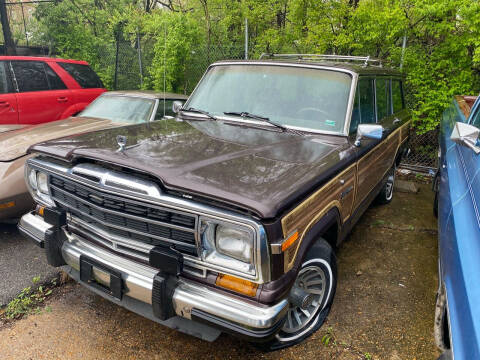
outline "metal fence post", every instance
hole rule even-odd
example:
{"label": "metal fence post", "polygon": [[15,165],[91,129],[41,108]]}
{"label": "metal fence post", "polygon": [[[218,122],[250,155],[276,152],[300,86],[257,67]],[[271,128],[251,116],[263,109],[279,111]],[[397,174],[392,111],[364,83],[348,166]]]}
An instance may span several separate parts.
{"label": "metal fence post", "polygon": [[248,60],[248,18],[245,18],[245,59]]}
{"label": "metal fence post", "polygon": [[119,44],[120,32],[121,31],[117,30],[116,37],[116,45],[115,64],[114,83],[114,90],[117,90],[118,82],[118,70],[119,52]]}
{"label": "metal fence post", "polygon": [[137,47],[138,57],[140,76],[140,86],[142,89],[143,85],[143,73],[142,58],[141,45],[139,33],[137,33]]}

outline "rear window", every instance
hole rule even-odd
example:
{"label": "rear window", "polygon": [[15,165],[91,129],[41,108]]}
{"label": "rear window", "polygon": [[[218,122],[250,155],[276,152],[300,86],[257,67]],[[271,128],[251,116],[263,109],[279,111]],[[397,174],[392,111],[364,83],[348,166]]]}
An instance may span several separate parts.
{"label": "rear window", "polygon": [[15,76],[19,91],[24,92],[41,91],[50,90],[43,62],[37,61],[12,61],[11,63]]}
{"label": "rear window", "polygon": [[103,88],[104,86],[102,82],[98,76],[88,65],[68,63],[59,62],[58,64],[74,78],[79,84],[83,88]]}
{"label": "rear window", "polygon": [[398,80],[393,80],[392,83],[392,92],[393,112],[397,112],[405,108],[403,94],[402,82]]}

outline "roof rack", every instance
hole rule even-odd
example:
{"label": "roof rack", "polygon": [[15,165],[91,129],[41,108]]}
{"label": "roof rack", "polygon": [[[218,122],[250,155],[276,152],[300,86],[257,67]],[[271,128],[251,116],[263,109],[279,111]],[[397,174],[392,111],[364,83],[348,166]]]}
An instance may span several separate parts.
{"label": "roof rack", "polygon": [[365,57],[357,56],[332,55],[320,54],[276,54],[262,53],[259,59],[271,58],[307,60],[307,61],[318,60],[334,61],[357,62],[363,62],[363,66],[374,65],[382,67],[382,61],[378,59],[370,58],[370,56]]}

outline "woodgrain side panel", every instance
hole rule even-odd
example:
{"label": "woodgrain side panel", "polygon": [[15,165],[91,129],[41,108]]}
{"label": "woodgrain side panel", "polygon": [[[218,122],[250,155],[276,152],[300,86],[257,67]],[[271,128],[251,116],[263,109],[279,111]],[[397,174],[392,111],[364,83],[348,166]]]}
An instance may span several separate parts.
{"label": "woodgrain side panel", "polygon": [[345,221],[350,216],[354,200],[356,178],[355,173],[355,164],[349,167],[305,200],[296,208],[282,219],[282,227],[284,238],[286,238],[297,230],[299,234],[299,238],[284,254],[284,270],[288,271],[293,265],[298,249],[305,234],[314,224],[332,208],[337,207],[340,213],[342,220]]}
{"label": "woodgrain side panel", "polygon": [[[392,166],[399,148],[409,135],[410,120],[397,129],[360,160],[350,166],[333,179],[316,191],[282,219],[282,230],[285,239],[298,230],[298,240],[284,252],[284,271],[286,272],[291,269],[295,261],[300,246],[306,234],[315,223],[333,208],[337,208],[344,223],[360,203],[383,177]],[[362,192],[358,192],[360,179],[364,182],[365,188]]]}

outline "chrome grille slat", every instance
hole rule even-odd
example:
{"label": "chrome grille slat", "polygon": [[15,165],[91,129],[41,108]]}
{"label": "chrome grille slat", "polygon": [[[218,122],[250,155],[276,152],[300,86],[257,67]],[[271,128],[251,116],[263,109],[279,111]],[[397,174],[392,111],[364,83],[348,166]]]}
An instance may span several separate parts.
{"label": "chrome grille slat", "polygon": [[[177,241],[162,237],[156,236],[138,231],[125,227],[108,223],[98,220],[94,217],[82,211],[77,209],[73,209],[73,211],[79,213],[83,216],[87,217],[95,222],[99,223],[104,226],[113,228],[127,232],[132,232],[138,235],[143,236],[153,237],[153,238],[173,244],[187,246],[192,248],[192,249],[197,247],[194,245]],[[59,200],[55,198],[54,200],[63,205],[67,207],[68,205]]]}
{"label": "chrome grille slat", "polygon": [[157,206],[113,195],[94,187],[81,184],[74,180],[62,176],[50,175],[49,182],[51,196],[58,205],[66,210],[83,223],[77,222],[77,226],[91,232],[98,238],[111,243],[109,246],[119,251],[126,253],[131,249],[130,254],[143,259],[142,252],[148,257],[149,250],[155,246],[172,246],[186,255],[198,256],[196,241],[196,231],[198,219],[197,215]]}
{"label": "chrome grille slat", "polygon": [[137,220],[157,225],[168,227],[174,229],[188,232],[195,233],[195,229],[191,229],[189,228],[154,220],[142,218],[142,217],[116,211],[104,208],[95,204],[96,203],[89,202],[83,199],[65,191],[61,189],[54,185],[49,185],[54,189],[74,198],[76,200],[86,204],[98,210],[102,211],[119,216],[126,217],[135,220]]}

